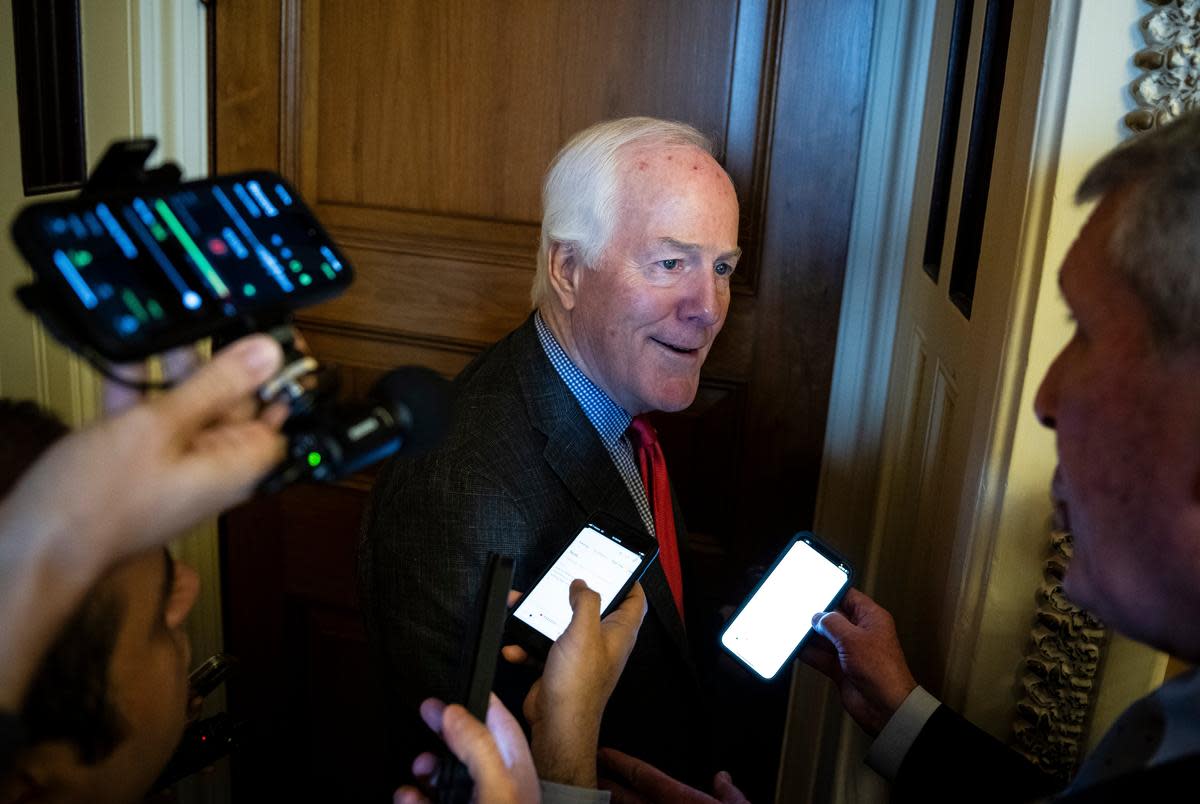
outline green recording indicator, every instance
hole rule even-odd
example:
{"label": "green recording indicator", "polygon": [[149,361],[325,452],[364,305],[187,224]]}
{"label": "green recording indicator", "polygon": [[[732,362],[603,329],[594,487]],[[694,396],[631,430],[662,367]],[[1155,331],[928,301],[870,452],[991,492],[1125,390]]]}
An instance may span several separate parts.
{"label": "green recording indicator", "polygon": [[313,280],[309,274],[305,273],[301,273],[298,278],[299,281],[302,286],[307,286],[311,284]]}
{"label": "green recording indicator", "polygon": [[257,291],[255,286],[250,283],[246,283],[243,287],[243,293],[245,297],[251,297],[255,296]]}
{"label": "green recording indicator", "polygon": [[159,199],[155,201],[155,208],[172,232],[183,246],[188,254],[217,294],[222,298],[230,296],[230,291],[197,246],[177,219],[164,200]]}
{"label": "green recording indicator", "polygon": [[296,259],[294,259],[289,262],[289,266],[293,272],[297,272],[301,271],[302,267],[302,263]]}
{"label": "green recording indicator", "polygon": [[322,458],[321,453],[314,451],[308,453],[307,458],[309,466],[314,468],[320,465]]}
{"label": "green recording indicator", "polygon": [[78,268],[83,268],[90,264],[93,260],[93,256],[91,252],[86,250],[81,249],[79,250],[72,250],[68,251],[68,256],[73,265]]}

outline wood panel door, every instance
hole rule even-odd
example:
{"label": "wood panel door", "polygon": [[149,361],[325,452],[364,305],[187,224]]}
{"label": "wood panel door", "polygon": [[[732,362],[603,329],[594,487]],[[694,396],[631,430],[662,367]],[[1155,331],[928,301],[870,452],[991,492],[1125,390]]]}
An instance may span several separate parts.
{"label": "wood panel door", "polygon": [[[340,366],[348,392],[362,392],[382,371],[416,362],[451,376],[526,317],[538,235],[540,180],[550,158],[572,133],[602,119],[642,113],[687,121],[712,137],[742,201],[741,260],[728,321],[707,360],[697,401],[685,412],[658,420],[701,570],[694,582],[732,604],[746,591],[746,570],[769,560],[791,533],[812,523],[848,239],[873,10],[868,0],[262,0],[215,3],[212,29],[214,170],[274,167],[292,180],[356,266],[358,281],[343,297],[301,314],[300,325],[320,360]],[[351,576],[357,519],[371,479],[368,475],[337,486],[302,488],[229,514],[223,525],[228,648],[245,659],[245,673],[231,688],[231,706],[261,725],[260,749],[234,765],[237,797],[293,790],[351,800],[384,789],[377,763],[408,764],[380,750]],[[760,800],[772,794],[787,681],[765,686],[743,677],[730,685],[731,764]]]}

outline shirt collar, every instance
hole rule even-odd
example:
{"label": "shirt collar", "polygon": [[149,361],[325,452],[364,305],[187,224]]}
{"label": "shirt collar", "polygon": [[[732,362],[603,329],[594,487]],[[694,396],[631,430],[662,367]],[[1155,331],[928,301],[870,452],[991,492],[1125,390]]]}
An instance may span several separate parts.
{"label": "shirt collar", "polygon": [[597,386],[578,368],[563,349],[538,311],[535,315],[535,326],[541,346],[557,372],[579,403],[588,419],[606,444],[618,443],[633,418]]}

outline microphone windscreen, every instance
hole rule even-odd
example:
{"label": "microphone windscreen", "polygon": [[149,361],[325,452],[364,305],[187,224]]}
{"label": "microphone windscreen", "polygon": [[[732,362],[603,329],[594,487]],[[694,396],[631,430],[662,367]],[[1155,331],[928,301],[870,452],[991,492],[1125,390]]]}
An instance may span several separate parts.
{"label": "microphone windscreen", "polygon": [[391,371],[381,377],[372,388],[370,396],[387,406],[399,423],[405,435],[401,453],[409,456],[423,453],[437,445],[445,434],[450,420],[453,397],[452,383],[430,369],[418,366],[406,366]]}

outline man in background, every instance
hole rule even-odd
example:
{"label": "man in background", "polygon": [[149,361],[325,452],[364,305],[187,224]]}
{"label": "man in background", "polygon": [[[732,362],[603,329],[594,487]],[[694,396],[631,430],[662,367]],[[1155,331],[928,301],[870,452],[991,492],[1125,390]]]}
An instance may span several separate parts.
{"label": "man in background", "polygon": [[[1034,402],[1039,421],[1056,432],[1059,465],[1052,488],[1062,525],[1074,535],[1074,554],[1063,584],[1070,599],[1129,637],[1192,662],[1200,661],[1200,113],[1193,113],[1108,153],[1084,178],[1076,199],[1100,201],[1065,258],[1058,282],[1077,325],[1073,337],[1048,370]],[[919,688],[908,669],[889,614],[864,594],[847,595],[842,611],[817,618],[817,630],[829,639],[837,654],[809,652],[814,664],[837,681],[846,710],[869,733],[878,735],[867,762],[891,781],[898,799],[968,796],[978,800],[1018,801],[1054,791],[1054,782]],[[1130,801],[1190,788],[1200,765],[1200,679],[1194,671],[1167,684],[1129,708],[1084,761],[1062,801]]]}

